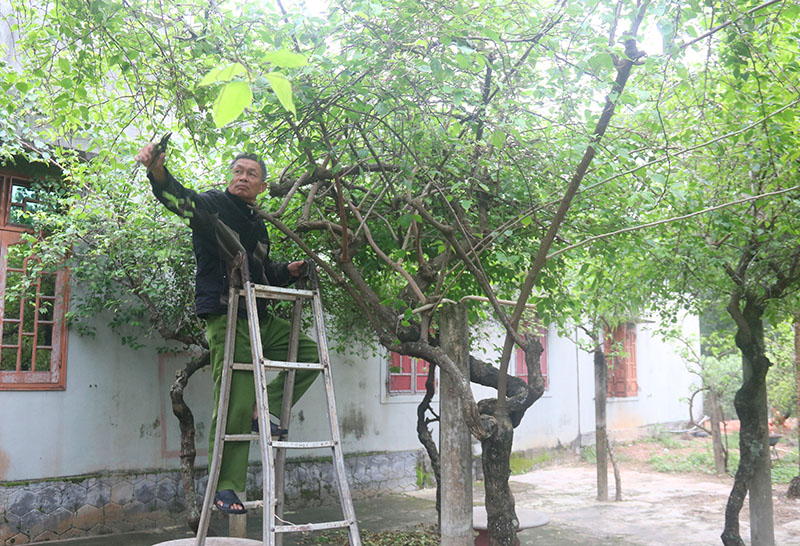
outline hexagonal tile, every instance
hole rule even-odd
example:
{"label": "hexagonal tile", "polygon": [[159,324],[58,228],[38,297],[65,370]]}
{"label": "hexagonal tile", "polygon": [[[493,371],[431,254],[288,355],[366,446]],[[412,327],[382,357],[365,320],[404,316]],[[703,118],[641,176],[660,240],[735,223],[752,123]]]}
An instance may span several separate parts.
{"label": "hexagonal tile", "polygon": [[83,537],[86,536],[86,532],[83,530],[75,528],[72,528],[60,536],[63,539],[79,537]]}
{"label": "hexagonal tile", "polygon": [[176,480],[169,478],[163,479],[158,481],[156,488],[156,494],[157,498],[167,502],[172,500],[177,494],[177,484]]}
{"label": "hexagonal tile", "polygon": [[122,509],[125,521],[134,521],[147,511],[144,504],[139,501],[131,501],[122,505]]}
{"label": "hexagonal tile", "polygon": [[46,530],[52,531],[58,534],[62,534],[72,527],[74,513],[62,507],[61,506],[45,518],[43,522]]}
{"label": "hexagonal tile", "polygon": [[[109,502],[112,494],[112,488],[105,482],[98,480],[88,485],[86,493],[85,503],[100,508]],[[120,494],[125,494],[124,487]]]}
{"label": "hexagonal tile", "polygon": [[45,531],[40,534],[35,536],[33,539],[34,542],[58,540],[60,538],[57,534],[50,531]]}
{"label": "hexagonal tile", "polygon": [[155,499],[156,495],[155,488],[155,483],[150,480],[141,480],[134,488],[134,496],[136,500],[145,504]]}
{"label": "hexagonal tile", "polygon": [[116,522],[120,521],[124,518],[124,514],[121,505],[113,502],[110,502],[102,508],[103,512],[103,521],[107,524],[112,524],[112,525]]}
{"label": "hexagonal tile", "polygon": [[26,534],[18,533],[11,537],[6,540],[5,543],[6,546],[15,546],[21,544],[26,544],[29,542],[29,538]]}
{"label": "hexagonal tile", "polygon": [[111,501],[115,502],[122,505],[130,501],[134,498],[134,488],[132,484],[126,480],[120,480],[120,481],[112,485],[110,497]]}
{"label": "hexagonal tile", "polygon": [[75,511],[86,503],[87,490],[83,483],[67,483],[61,491],[61,506],[71,511]]}
{"label": "hexagonal tile", "polygon": [[18,516],[22,516],[28,513],[32,510],[36,508],[36,495],[29,491],[22,491],[15,497],[13,504],[9,505],[8,512],[11,514]]}
{"label": "hexagonal tile", "polygon": [[87,530],[101,522],[102,516],[102,510],[96,507],[89,505],[84,505],[75,513],[73,521],[73,527],[82,530]]}

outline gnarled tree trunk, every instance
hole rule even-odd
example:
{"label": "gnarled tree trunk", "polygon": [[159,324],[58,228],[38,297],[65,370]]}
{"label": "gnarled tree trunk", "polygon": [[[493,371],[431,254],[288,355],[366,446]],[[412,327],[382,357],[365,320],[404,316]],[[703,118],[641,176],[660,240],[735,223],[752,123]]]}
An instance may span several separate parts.
{"label": "gnarled tree trunk", "polygon": [[194,418],[191,410],[184,400],[183,393],[190,377],[199,369],[209,364],[209,352],[205,351],[198,357],[194,358],[182,369],[176,373],[176,378],[170,390],[173,414],[178,418],[181,434],[180,463],[180,473],[188,512],[187,517],[187,522],[192,531],[196,533],[200,518],[200,514],[194,482],[194,463],[196,455]]}
{"label": "gnarled tree trunk", "polygon": [[751,298],[745,298],[744,308],[740,309],[738,296],[734,296],[727,308],[737,325],[736,344],[742,353],[743,375],[743,385],[736,393],[734,403],[740,422],[740,461],[725,512],[725,527],[721,537],[725,546],[744,546],[739,527],[739,514],[748,491],[750,495],[751,542],[753,546],[774,546],[774,535],[768,425],[766,399],[766,376],[770,363],[765,354],[762,321],[763,307]]}

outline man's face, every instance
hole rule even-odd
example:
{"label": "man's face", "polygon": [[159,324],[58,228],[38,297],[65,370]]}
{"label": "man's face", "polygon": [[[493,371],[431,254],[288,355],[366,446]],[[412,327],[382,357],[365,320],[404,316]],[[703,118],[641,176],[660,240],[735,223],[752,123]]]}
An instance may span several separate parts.
{"label": "man's face", "polygon": [[262,174],[260,166],[258,162],[250,159],[237,159],[231,168],[232,177],[228,187],[229,192],[247,202],[255,202],[258,195],[266,189],[267,185],[266,181],[262,181]]}

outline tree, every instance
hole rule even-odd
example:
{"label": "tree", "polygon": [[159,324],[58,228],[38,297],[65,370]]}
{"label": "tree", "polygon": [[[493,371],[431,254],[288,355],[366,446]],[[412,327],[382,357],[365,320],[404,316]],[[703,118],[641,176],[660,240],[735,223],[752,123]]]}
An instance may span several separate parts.
{"label": "tree", "polygon": [[[108,216],[125,225],[129,213],[162,222],[154,208],[140,206],[147,192],[126,160],[138,146],[123,131],[128,126],[153,137],[175,129],[170,161],[184,180],[207,179],[227,152],[241,145],[266,152],[275,182],[263,204],[264,216],[289,243],[299,245],[327,275],[326,291],[340,325],[360,325],[385,348],[426,359],[457,379],[471,432],[483,442],[491,541],[501,545],[514,540],[514,518],[507,469],[514,427],[542,392],[537,343],[518,327],[524,307],[533,303],[543,317],[574,312],[576,301],[558,297],[563,280],[585,275],[574,248],[590,244],[632,258],[631,241],[647,248],[657,265],[684,268],[694,254],[675,252],[672,232],[635,232],[672,214],[697,212],[699,202],[722,203],[707,180],[727,171],[716,164],[745,141],[691,142],[703,133],[722,134],[741,120],[708,109],[704,87],[680,58],[694,43],[687,34],[719,35],[701,2],[596,3],[552,2],[533,8],[521,3],[338,2],[325,22],[271,5],[142,4],[68,1],[57,5],[16,6],[24,68],[3,71],[5,125],[22,128],[7,145],[65,168],[74,194],[98,195],[89,220],[68,214],[53,222],[56,235],[45,244],[57,252],[87,231],[86,269],[102,273],[103,265],[106,231],[87,228]],[[437,343],[440,303],[478,297],[489,301],[489,312],[508,333],[499,367],[472,359],[469,379],[459,373]],[[635,38],[648,8],[660,18],[666,52],[643,61]],[[506,376],[513,344],[524,348],[532,383],[521,387]],[[97,159],[89,162],[46,144],[81,140]],[[475,403],[468,380],[497,387],[498,397]],[[674,142],[695,153],[675,175]],[[713,97],[738,109],[740,100],[719,85]],[[751,228],[721,212],[738,236]],[[719,59],[739,50],[734,41],[719,46]],[[656,282],[655,289],[683,294],[679,279],[674,287]],[[743,88],[751,96],[762,79],[751,76]],[[471,322],[487,316],[487,308],[470,308]],[[687,120],[704,119],[703,131],[689,131]],[[149,293],[131,284],[128,292],[140,300]],[[789,149],[793,136],[784,130],[780,147]],[[164,233],[178,233],[178,224],[169,219]],[[143,240],[139,252],[150,254],[157,251]],[[749,39],[751,30],[736,28],[734,35]],[[712,82],[725,82],[714,65]],[[189,319],[175,319],[180,333]],[[752,36],[767,36],[756,24]],[[133,196],[138,207],[123,206]],[[699,99],[685,107],[687,96]]]}

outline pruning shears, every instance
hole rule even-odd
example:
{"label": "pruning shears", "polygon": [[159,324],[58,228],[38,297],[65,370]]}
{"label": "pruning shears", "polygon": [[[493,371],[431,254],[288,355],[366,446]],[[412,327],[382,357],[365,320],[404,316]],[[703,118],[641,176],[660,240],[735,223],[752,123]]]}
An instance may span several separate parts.
{"label": "pruning shears", "polygon": [[172,133],[168,131],[168,133],[164,135],[158,144],[155,149],[156,153],[156,157],[162,153],[166,153],[167,146]]}

